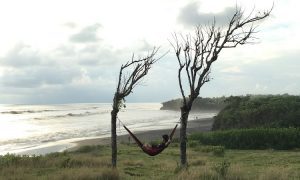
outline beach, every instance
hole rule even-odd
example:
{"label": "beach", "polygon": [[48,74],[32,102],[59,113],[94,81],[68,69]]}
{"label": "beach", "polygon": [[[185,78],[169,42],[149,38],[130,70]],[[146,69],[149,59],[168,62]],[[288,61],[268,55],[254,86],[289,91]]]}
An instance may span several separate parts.
{"label": "beach", "polygon": [[[188,135],[195,132],[201,132],[210,131],[212,126],[213,120],[213,118],[206,118],[202,119],[199,119],[188,121],[187,132]],[[174,127],[173,128],[167,129],[153,130],[132,132],[143,142],[149,142],[155,140],[160,140],[162,135],[165,134],[170,134],[170,133]],[[106,137],[104,138],[98,138],[82,140],[73,142],[76,145],[66,150],[68,151],[72,151],[78,149],[79,147],[93,145],[109,145],[111,141],[110,142],[110,137]],[[117,142],[120,143],[134,143],[133,139],[127,134],[128,135],[121,135],[117,137]],[[180,127],[179,123],[178,126],[173,138],[179,138]],[[174,126],[176,125],[175,123]]]}
{"label": "beach", "polygon": [[[61,152],[76,146],[100,144],[110,144],[110,118],[111,104],[94,103],[90,104],[70,104],[48,105],[2,105],[0,109],[0,118],[2,121],[0,129],[0,156],[8,153],[26,155],[41,155],[56,152]],[[169,134],[179,120],[180,116],[180,111],[164,110],[160,110],[162,104],[158,103],[127,103],[126,109],[122,109],[118,115],[119,119],[134,133],[144,142],[151,141],[159,141],[162,134]],[[211,125],[211,120],[217,113],[217,111],[194,111],[189,114],[188,133],[196,131],[206,131],[210,129]],[[128,132],[124,129],[118,120],[117,127],[118,142],[128,142],[131,140],[128,136]],[[175,136],[178,138],[179,126]]]}

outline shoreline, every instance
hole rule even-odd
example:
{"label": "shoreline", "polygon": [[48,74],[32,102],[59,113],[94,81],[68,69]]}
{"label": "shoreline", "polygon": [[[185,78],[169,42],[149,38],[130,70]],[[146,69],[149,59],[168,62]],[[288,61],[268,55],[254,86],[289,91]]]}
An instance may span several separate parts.
{"label": "shoreline", "polygon": [[[204,119],[200,119],[192,120],[188,122],[187,133],[188,134],[196,132],[203,132],[210,131],[213,123],[213,118],[202,118]],[[173,127],[170,129],[152,130],[148,131],[144,131],[132,132],[143,142],[149,142],[155,140],[160,140],[162,135],[164,134],[168,134],[172,131]],[[67,149],[67,151],[74,151],[83,146],[100,145],[109,145],[111,141],[110,142],[110,137],[103,137],[105,138],[100,138],[88,139],[77,141],[71,142],[75,144],[73,147]],[[135,141],[127,134],[125,135],[121,135],[117,136],[117,143],[132,143]],[[179,131],[180,127],[178,126],[173,138],[179,138]]]}
{"label": "shoreline", "polygon": [[[102,137],[86,137],[71,139],[62,140],[53,142],[50,142],[40,146],[25,149],[21,149],[9,152],[2,153],[2,155],[9,153],[23,155],[43,155],[55,152],[74,151],[83,146],[104,145],[110,145],[111,141],[110,139],[110,135]],[[149,143],[152,141],[160,141],[163,134],[170,134],[176,124],[174,122],[174,126],[167,129],[152,130],[144,131],[132,131],[143,143]],[[213,118],[203,118],[199,119],[189,120],[187,130],[187,135],[191,133],[197,132],[201,132],[210,131],[213,123]],[[134,140],[130,137],[128,133],[127,134],[117,135],[117,143],[134,143]],[[179,125],[174,135],[173,139],[179,138],[180,129]]]}

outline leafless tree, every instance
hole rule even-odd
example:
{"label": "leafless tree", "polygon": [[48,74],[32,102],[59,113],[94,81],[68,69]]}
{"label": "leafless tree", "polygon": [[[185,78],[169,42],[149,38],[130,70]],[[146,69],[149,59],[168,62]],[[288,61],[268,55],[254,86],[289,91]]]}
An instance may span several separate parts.
{"label": "leafless tree", "polygon": [[119,111],[122,107],[124,105],[125,99],[130,93],[132,93],[134,88],[140,83],[144,76],[146,76],[149,70],[155,62],[161,58],[156,59],[154,56],[158,53],[158,48],[153,48],[153,49],[148,55],[143,58],[138,58],[136,61],[134,55],[132,57],[131,61],[129,61],[125,64],[121,66],[119,73],[118,82],[115,94],[114,95],[113,104],[113,108],[111,112],[111,137],[112,159],[112,166],[116,168],[117,162],[117,143],[116,126],[117,116]]}
{"label": "leafless tree", "polygon": [[254,10],[247,16],[245,16],[245,12],[240,8],[237,7],[235,12],[229,21],[227,27],[217,27],[215,20],[209,25],[196,27],[195,35],[187,35],[185,36],[174,34],[174,41],[171,43],[175,51],[179,65],[178,74],[178,78],[180,90],[183,99],[181,109],[180,145],[180,157],[181,167],[187,167],[186,148],[186,144],[187,140],[186,131],[189,113],[192,107],[194,101],[199,95],[201,87],[210,80],[211,65],[218,59],[219,54],[223,49],[230,48],[234,48],[240,45],[248,44],[254,42],[256,38],[253,34],[257,33],[255,23],[264,19],[269,16],[272,9],[259,13],[254,14]]}

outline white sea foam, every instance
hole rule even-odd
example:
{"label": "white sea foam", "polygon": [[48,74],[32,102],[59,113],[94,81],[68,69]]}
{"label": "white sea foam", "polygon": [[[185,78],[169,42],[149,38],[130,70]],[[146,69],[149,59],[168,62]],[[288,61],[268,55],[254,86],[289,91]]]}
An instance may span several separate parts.
{"label": "white sea foam", "polygon": [[[12,153],[29,154],[41,154],[63,150],[72,146],[71,142],[77,139],[84,139],[94,137],[108,137],[110,134],[110,118],[111,104],[65,104],[61,105],[0,105],[0,154]],[[128,103],[126,108],[119,111],[119,117],[132,131],[144,131],[158,129],[163,129],[172,128],[179,120],[179,112],[174,111],[160,110],[161,104],[157,103]],[[198,113],[191,113],[190,120],[197,118],[209,118],[215,115],[216,112],[200,112]],[[119,135],[127,133],[120,125],[116,130]]]}

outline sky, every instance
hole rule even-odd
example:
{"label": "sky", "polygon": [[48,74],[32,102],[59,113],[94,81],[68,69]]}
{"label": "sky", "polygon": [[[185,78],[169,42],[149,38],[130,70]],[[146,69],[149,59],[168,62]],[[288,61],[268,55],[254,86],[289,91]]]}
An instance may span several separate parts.
{"label": "sky", "polygon": [[215,17],[218,24],[225,27],[236,5],[242,7],[247,15],[254,7],[258,12],[271,8],[274,2],[274,8],[270,17],[259,24],[256,43],[244,45],[233,49],[226,49],[219,54],[219,59],[212,65],[211,80],[203,86],[199,96],[208,97],[254,94],[290,94],[299,95],[300,89],[300,62],[299,58],[300,52],[300,16],[299,12],[300,2],[296,0],[267,0],[263,1],[235,0],[189,0],[109,0],[50,0],[29,0],[23,1],[12,0],[0,2],[0,104],[97,103],[111,103],[116,88],[117,78],[120,66],[130,60],[134,52],[136,57],[144,56],[155,47],[161,47],[157,56],[169,52],[153,66],[141,85],[136,87],[126,102],[160,102],[181,97],[177,78],[178,64],[172,47],[169,42],[172,38],[172,33],[193,33],[196,26],[208,24]]}

